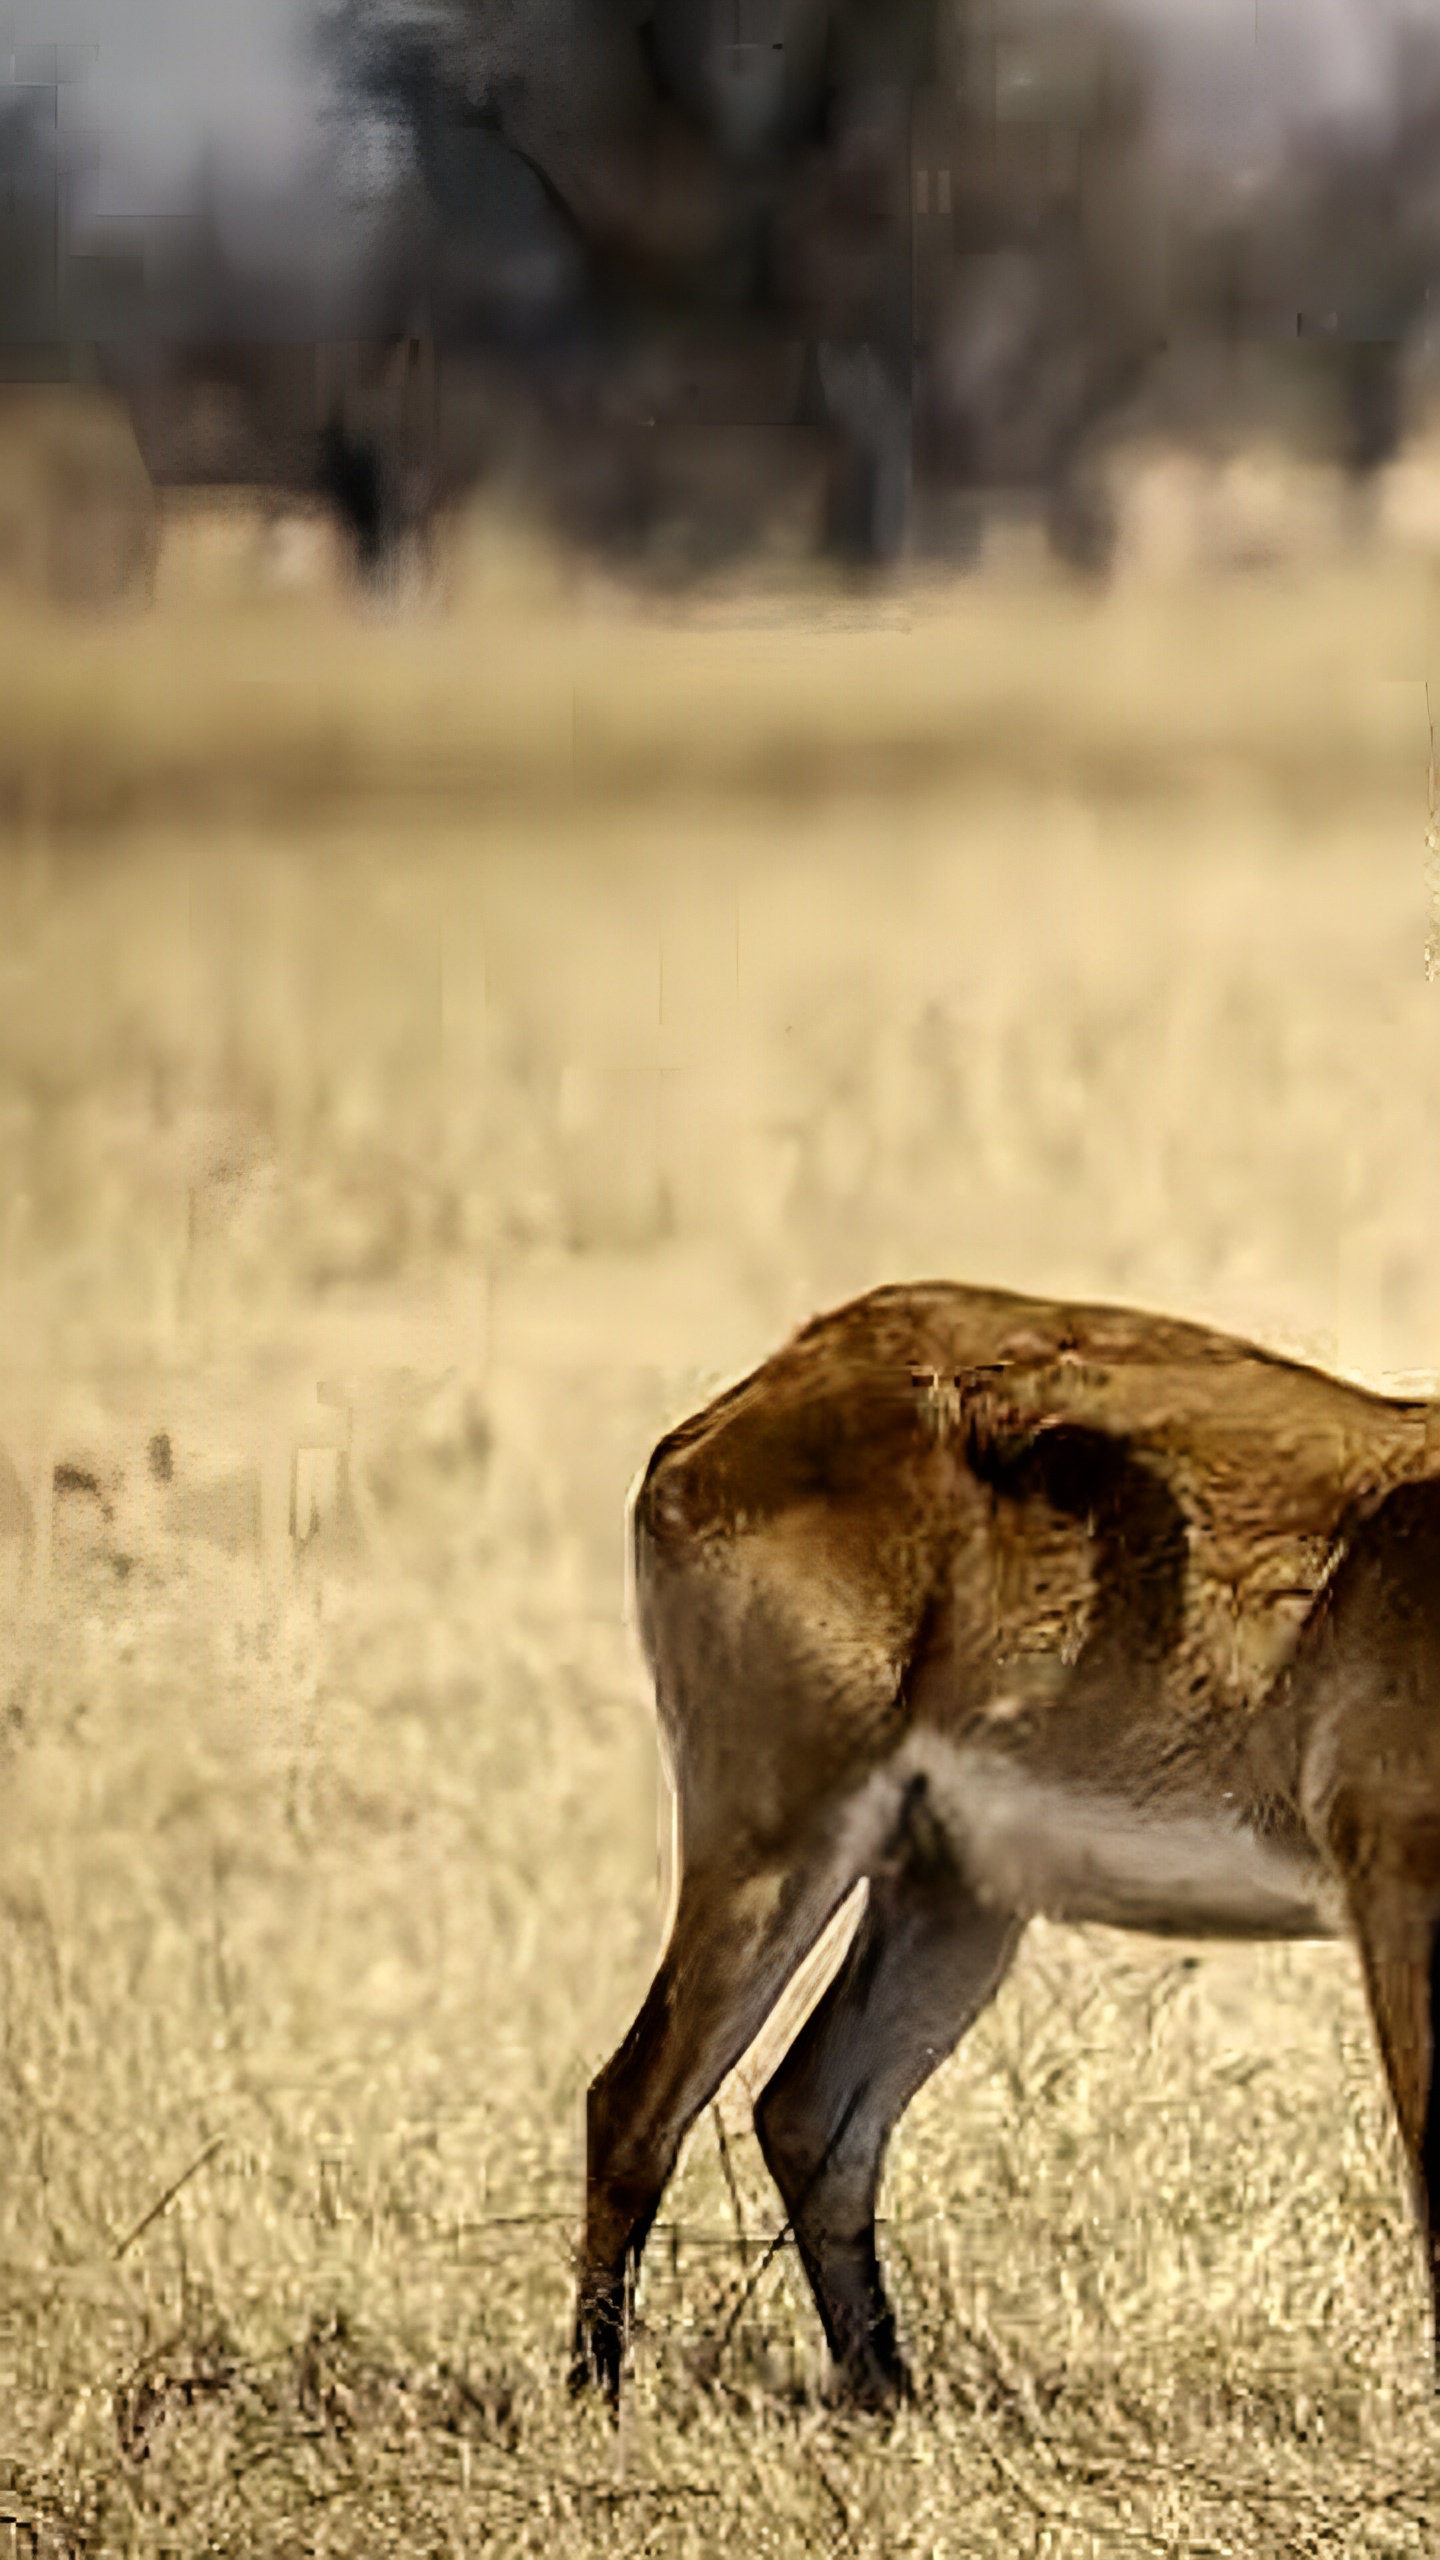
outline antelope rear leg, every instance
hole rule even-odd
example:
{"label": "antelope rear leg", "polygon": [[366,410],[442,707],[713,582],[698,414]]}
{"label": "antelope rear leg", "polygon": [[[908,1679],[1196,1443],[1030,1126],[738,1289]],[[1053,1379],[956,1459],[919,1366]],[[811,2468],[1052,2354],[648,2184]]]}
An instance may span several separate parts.
{"label": "antelope rear leg", "polygon": [[1425,2235],[1430,2279],[1434,2370],[1440,2389],[1440,2100],[1435,2063],[1440,2046],[1440,1616],[1440,1481],[1432,1478],[1392,1489],[1356,1532],[1308,1627],[1292,1701],[1307,1737],[1302,1759],[1301,1797],[1311,1834],[1343,1882],[1379,2045]]}
{"label": "antelope rear leg", "polygon": [[756,2128],[768,2166],[780,2189],[831,2351],[840,2392],[865,2408],[887,2408],[908,2392],[909,2381],[876,2252],[875,2207],[887,2139],[905,2107],[993,1996],[1012,1960],[1022,1926],[1011,1914],[985,1908],[969,1893],[921,1796],[906,1804],[893,1858],[871,1879],[869,1901],[847,1958],[763,2091],[756,2109]]}
{"label": "antelope rear leg", "polygon": [[651,2224],[686,2132],[757,2035],[777,1998],[856,1879],[831,1857],[818,1859],[815,1868],[734,1876],[698,1868],[685,1872],[671,1936],[657,1975],[627,2037],[590,2087],[587,2111],[587,2205],[570,2381],[572,2392],[597,2379],[616,2404],[626,2343],[629,2292]]}
{"label": "antelope rear leg", "polygon": [[1413,1883],[1387,1881],[1352,1890],[1352,1908],[1370,2005],[1426,2243],[1431,2293],[1432,2347],[1436,2391],[1440,2393],[1440,2076],[1434,2060],[1440,2048],[1440,1889],[1422,1890]]}

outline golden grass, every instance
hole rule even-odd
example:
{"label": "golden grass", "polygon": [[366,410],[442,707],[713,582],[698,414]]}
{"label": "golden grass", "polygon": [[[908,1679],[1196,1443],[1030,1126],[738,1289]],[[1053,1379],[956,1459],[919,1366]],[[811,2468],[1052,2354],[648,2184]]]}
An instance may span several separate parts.
{"label": "golden grass", "polygon": [[569,578],[538,549],[484,540],[484,526],[460,537],[448,567],[449,608],[344,613],[325,588],[277,591],[260,577],[162,576],[168,610],[84,624],[8,613],[0,622],[0,807],[50,823],[160,812],[285,814],[391,797],[533,806],[538,796],[586,808],[684,789],[806,801],[854,787],[904,791],[1003,785],[1016,773],[1092,793],[1146,792],[1252,764],[1321,805],[1338,789],[1395,787],[1422,752],[1433,573],[1420,559],[1344,553],[1305,573],[1124,586],[1106,598],[1000,576],[873,601],[816,586],[761,597],[715,592],[659,614],[594,579]]}
{"label": "golden grass", "polygon": [[[61,1498],[49,1623],[22,1611],[23,1489],[0,1481],[0,1807],[0,2554],[163,2553],[1395,2553],[1427,2549],[1440,2508],[1421,2273],[1353,1963],[1344,1949],[1193,1950],[1036,1928],[1001,2000],[908,2114],[891,2158],[882,2243],[926,2392],[888,2435],[827,2410],[814,2316],[777,2226],[738,2075],[722,2098],[739,2207],[709,2117],[696,2129],[651,2249],[632,2392],[619,2436],[562,2392],[583,2088],[639,2002],[658,1930],[653,1728],[622,1613],[621,1507],[656,1432],[820,1301],[921,1270],[1128,1297],[1245,1326],[1379,1378],[1434,1364],[1436,991],[1425,978],[1423,666],[1385,660],[1414,604],[1375,573],[1336,626],[1334,587],[1187,590],[1099,609],[1001,590],[821,628],[818,606],[729,631],[483,595],[445,623],[357,627],[333,606],[166,605],[152,625],[11,643],[39,735],[144,778],[126,828],[19,829],[0,864],[0,1434],[22,1479],[45,1378]],[[353,1399],[359,1518],[328,1490],[317,1535],[268,1580],[237,1484],[326,1377]],[[343,736],[395,789],[373,806],[182,819],[164,774],[288,770],[276,741]],[[962,705],[974,745],[906,791],[838,789]],[[610,784],[547,788],[571,684],[613,752]],[[1089,736],[1118,740],[1145,790],[1099,787]],[[448,739],[454,799],[399,787]],[[782,743],[816,788],[766,791]]]}

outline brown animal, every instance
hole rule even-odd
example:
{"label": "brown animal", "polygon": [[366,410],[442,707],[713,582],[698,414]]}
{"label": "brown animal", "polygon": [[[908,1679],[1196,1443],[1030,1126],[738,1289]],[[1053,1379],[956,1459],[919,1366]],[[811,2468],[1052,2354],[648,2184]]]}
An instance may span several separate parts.
{"label": "brown animal", "polygon": [[876,2254],[874,2212],[885,2143],[903,2109],[996,1991],[1031,1915],[1202,1937],[1354,1937],[1423,2222],[1440,2333],[1440,2103],[1432,2073],[1440,2004],[1440,1405],[1383,1399],[1210,1330],[1152,1316],[930,1284],[882,1289],[813,1322],[759,1370],[659,1443],[633,1509],[637,1606],[676,1789],[681,1882],[664,1960],[631,2031],[588,2093],[588,2196],[571,2385],[596,2377],[617,2399],[634,2271],[682,2140],[858,1879],[869,1893],[849,1954],[760,2096],[755,2119],[846,2395],[874,2408],[909,2386]]}

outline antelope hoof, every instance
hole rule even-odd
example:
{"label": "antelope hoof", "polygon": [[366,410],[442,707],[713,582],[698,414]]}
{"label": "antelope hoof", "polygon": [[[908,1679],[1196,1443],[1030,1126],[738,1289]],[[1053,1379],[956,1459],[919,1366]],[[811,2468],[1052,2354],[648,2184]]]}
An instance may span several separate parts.
{"label": "antelope hoof", "polygon": [[913,2401],[915,2394],[910,2368],[901,2357],[885,2360],[873,2355],[835,2369],[831,2398],[839,2409],[852,2415],[892,2421],[904,2405]]}
{"label": "antelope hoof", "polygon": [[613,2313],[602,2307],[580,2315],[576,2322],[568,2380],[569,2396],[575,2400],[593,2384],[599,2384],[612,2414],[618,2413],[624,2342],[620,2323]]}

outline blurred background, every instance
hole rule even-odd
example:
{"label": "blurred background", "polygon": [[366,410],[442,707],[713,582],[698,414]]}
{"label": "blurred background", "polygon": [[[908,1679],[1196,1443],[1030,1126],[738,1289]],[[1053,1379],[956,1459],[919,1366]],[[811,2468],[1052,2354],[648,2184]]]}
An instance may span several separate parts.
{"label": "blurred background", "polygon": [[[1430,407],[1439,226],[1440,14],[1430,0],[1191,6],[1152,0],[658,0],[269,0],[240,26],[212,0],[49,0],[14,14],[0,62],[0,327],[10,380],[92,385],[90,451],[50,457],[82,508],[143,513],[117,447],[133,439],[157,492],[248,488],[294,508],[327,507],[361,575],[424,571],[443,526],[480,489],[538,516],[569,540],[672,582],[777,546],[861,564],[974,561],[999,519],[1038,521],[1057,560],[1103,575],[1123,534],[1117,474],[1156,441],[1216,459],[1257,436],[1338,473],[1360,509]],[[116,593],[147,576],[146,543],[112,522],[28,574]]]}
{"label": "blurred background", "polygon": [[1440,6],[955,0],[438,0],[436,5],[30,0],[0,30],[0,2554],[767,2551],[1424,2551],[1440,2508],[1421,2271],[1348,1950],[1188,1950],[1035,1928],[1006,1995],[907,2115],[886,2179],[881,2247],[930,2399],[884,2441],[834,2425],[810,2306],[749,2128],[750,2058],[691,2141],[650,2250],[625,2432],[563,2397],[583,2090],[639,2005],[661,1920],[653,1714],[626,1618],[624,1503],[657,1435],[819,1307],[878,1281],[934,1276],[1143,1304],[1228,1326],[1387,1390],[1440,1375],[1440,790],[1430,715],[1440,708]]}

